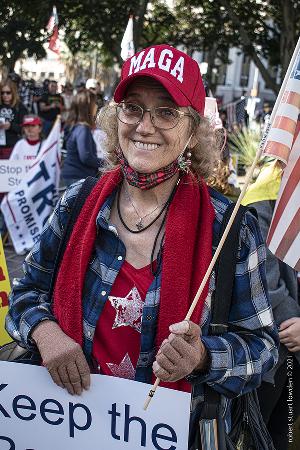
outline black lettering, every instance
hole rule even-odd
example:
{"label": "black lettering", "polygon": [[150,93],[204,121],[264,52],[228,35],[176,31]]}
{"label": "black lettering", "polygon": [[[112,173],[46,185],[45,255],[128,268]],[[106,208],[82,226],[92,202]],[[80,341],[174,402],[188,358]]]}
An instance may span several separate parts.
{"label": "black lettering", "polygon": [[21,207],[21,210],[22,214],[27,214],[30,210],[30,209],[29,205],[25,205]]}
{"label": "black lettering", "polygon": [[[41,199],[42,201],[38,208],[37,207],[37,212],[40,216],[44,209],[45,209],[46,205],[51,206],[53,206],[53,195],[55,191],[55,187],[54,184],[50,184],[50,185],[35,195],[32,199],[34,203]],[[50,199],[47,198],[48,193],[51,193]]]}
{"label": "black lettering", "polygon": [[24,196],[24,190],[21,190],[15,193],[16,197],[17,195],[21,197],[22,196]]}
{"label": "black lettering", "polygon": [[[11,417],[1,404],[0,405],[0,411],[3,415],[5,417],[11,418],[9,417]],[[7,384],[0,384],[0,391],[2,391],[6,386],[7,388]]]}
{"label": "black lettering", "polygon": [[120,435],[119,437],[116,433],[116,418],[121,416],[121,415],[116,409],[116,403],[114,403],[113,405],[112,403],[112,408],[111,412],[110,409],[107,413],[112,415],[111,426],[111,435],[114,439],[119,440],[120,440]]}
{"label": "black lettering", "polygon": [[[33,420],[36,416],[37,415],[33,413],[26,416],[22,416],[19,412],[18,410],[21,409],[33,411],[36,411],[36,406],[33,400],[29,397],[25,395],[19,395],[14,398],[12,405],[15,414],[19,419],[26,420],[26,421]],[[19,400],[20,401],[23,400],[28,401],[29,404],[19,404]]]}
{"label": "black lettering", "polygon": [[[41,403],[40,408],[40,413],[43,420],[49,424],[54,425],[58,425],[62,423],[64,419],[60,417],[55,420],[49,420],[51,419],[46,416],[46,413],[52,414],[63,415],[64,413],[63,407],[62,407],[61,403],[56,400],[52,399],[46,399]],[[52,403],[57,406],[57,409],[46,407],[48,403]]]}
{"label": "black lettering", "polygon": [[[10,444],[10,448],[6,450],[15,450],[16,446],[15,448],[15,444],[13,440],[9,438],[4,436],[0,436],[0,441],[5,441]],[[2,449],[2,446],[1,447]]]}
{"label": "black lettering", "polygon": [[30,234],[33,236],[37,233],[39,232],[39,228],[37,227],[32,228],[34,229],[30,229]]}
{"label": "black lettering", "polygon": [[129,441],[129,423],[135,421],[140,423],[142,429],[141,434],[141,446],[146,446],[146,424],[144,420],[137,416],[129,417],[130,411],[130,405],[125,404],[125,414],[124,435],[124,441],[127,442]]}
{"label": "black lettering", "polygon": [[[86,430],[91,426],[92,420],[92,416],[90,410],[83,404],[74,404],[70,402],[69,405],[69,429],[70,437],[74,437],[74,433],[75,429],[82,430]],[[82,408],[86,413],[86,424],[81,426],[75,422],[74,417],[74,413],[76,409],[81,408]]]}
{"label": "black lettering", "polygon": [[[166,448],[167,447],[162,447],[158,444],[157,439],[162,439],[165,441],[170,441],[174,443],[177,443],[177,436],[174,429],[170,426],[166,424],[161,423],[154,426],[152,432],[152,442],[154,446],[157,450],[175,450],[177,446],[171,445],[170,447]],[[158,433],[159,428],[165,428],[170,432],[171,436],[169,436],[163,435]]]}
{"label": "black lettering", "polygon": [[32,213],[27,214],[29,215],[24,216],[24,219],[26,223],[29,226],[33,221],[34,223],[34,219]]}
{"label": "black lettering", "polygon": [[44,161],[39,162],[39,166],[41,170],[38,172],[36,174],[27,184],[29,186],[35,182],[39,179],[43,177],[46,182],[50,177],[50,176],[45,165]]}
{"label": "black lettering", "polygon": [[26,204],[26,198],[21,198],[17,200],[18,202],[18,206],[20,206],[24,204]]}

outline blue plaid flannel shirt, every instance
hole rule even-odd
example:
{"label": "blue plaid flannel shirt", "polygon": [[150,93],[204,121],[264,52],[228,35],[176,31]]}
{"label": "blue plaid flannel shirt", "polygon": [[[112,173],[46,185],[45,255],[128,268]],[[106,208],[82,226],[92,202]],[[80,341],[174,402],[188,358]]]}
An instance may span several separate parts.
{"label": "blue plaid flannel shirt", "polygon": [[[278,336],[268,298],[265,271],[265,248],[255,218],[247,212],[242,222],[232,305],[229,318],[229,331],[221,336],[208,336],[208,330],[211,314],[211,300],[214,289],[214,272],[211,277],[209,291],[201,321],[202,339],[210,355],[211,363],[209,371],[204,374],[193,374],[187,379],[193,384],[191,411],[193,417],[197,408],[203,401],[203,382],[207,383],[220,393],[223,410],[228,430],[230,426],[229,411],[230,398],[254,389],[260,385],[263,374],[273,368],[277,359]],[[51,300],[48,294],[53,265],[63,229],[66,223],[74,200],[81,186],[80,181],[74,185],[62,196],[43,231],[41,239],[27,256],[23,265],[24,277],[20,279],[15,279],[10,297],[10,308],[6,320],[6,328],[10,335],[24,346],[33,349],[34,345],[30,338],[31,331],[40,322],[46,319],[55,320],[51,310]],[[113,226],[109,224],[110,210],[115,195],[115,191],[103,205],[97,217],[97,228],[102,232],[97,234],[95,245],[86,276],[83,294],[83,320],[84,338],[83,351],[91,367],[93,340],[97,322],[118,273],[126,256],[126,249]],[[147,293],[143,310],[141,340],[141,350],[137,364],[135,380],[151,384],[152,365],[157,350],[155,346],[155,334],[160,294],[161,274],[157,274]],[[213,227],[215,249],[224,212],[229,202],[222,195],[211,189],[210,193],[216,216]],[[230,331],[230,324],[240,331]]]}

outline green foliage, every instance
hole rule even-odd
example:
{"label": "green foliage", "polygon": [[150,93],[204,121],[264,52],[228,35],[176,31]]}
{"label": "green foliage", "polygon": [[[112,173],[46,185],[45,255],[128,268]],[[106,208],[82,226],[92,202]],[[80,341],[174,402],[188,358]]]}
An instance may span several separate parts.
{"label": "green foliage", "polygon": [[239,154],[239,163],[246,166],[251,166],[254,160],[260,143],[261,137],[259,132],[245,128],[240,131],[236,133],[231,133],[229,137],[229,142],[230,152]]}
{"label": "green foliage", "polygon": [[13,69],[15,62],[19,58],[27,51],[28,56],[42,57],[46,55],[42,45],[45,40],[45,35],[41,34],[41,29],[45,28],[49,15],[47,9],[47,2],[41,2],[34,0],[30,2],[22,2],[10,0],[1,0],[0,17],[0,57],[2,64],[10,69]]}
{"label": "green foliage", "polygon": [[[281,76],[284,76],[300,33],[300,0],[237,0],[233,1],[227,0],[177,0],[175,13],[178,21],[178,26],[170,32],[170,39],[176,44],[183,43],[188,49],[208,51],[211,55],[210,67],[212,67],[216,58],[225,63],[229,48],[235,46],[240,48],[245,54],[249,55],[258,67],[265,81],[274,91],[278,90],[275,73],[272,75],[272,68],[281,68]],[[270,70],[265,68],[264,59],[268,61]]]}
{"label": "green foliage", "polygon": [[[88,59],[98,51],[98,59],[102,58],[106,65],[110,65],[114,62],[120,62],[120,44],[130,13],[135,16],[135,43],[137,48],[164,42],[185,47],[188,53],[192,55],[194,50],[204,51],[206,60],[209,64],[208,80],[212,79],[211,72],[221,64],[228,62],[228,49],[233,46],[237,46],[254,60],[269,87],[276,91],[278,87],[274,74],[264,66],[264,59],[267,60],[271,69],[281,67],[282,77],[288,65],[300,31],[300,0],[197,0],[176,0],[174,11],[169,8],[164,0],[132,0],[128,3],[121,0],[55,0],[58,12],[60,28],[65,30],[65,40],[73,56],[86,54]],[[39,57],[46,55],[42,45],[48,40],[45,29],[53,7],[53,1],[45,0],[18,1],[14,0],[1,0],[0,19],[0,58],[3,65],[13,67],[17,59],[24,55]]]}

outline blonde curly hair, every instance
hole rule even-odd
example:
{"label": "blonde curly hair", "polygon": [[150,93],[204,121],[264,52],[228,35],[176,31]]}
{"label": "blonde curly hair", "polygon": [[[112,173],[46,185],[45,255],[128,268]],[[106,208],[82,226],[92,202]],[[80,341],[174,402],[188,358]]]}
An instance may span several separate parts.
{"label": "blonde curly hair", "polygon": [[[191,132],[192,130],[197,143],[191,150],[191,164],[190,168],[192,172],[198,179],[202,177],[206,180],[212,175],[220,156],[215,133],[208,120],[197,113],[192,107],[187,107],[192,117]],[[98,114],[96,120],[97,125],[106,133],[106,137],[104,143],[106,154],[106,165],[104,169],[106,171],[117,167],[119,164],[115,151],[118,146],[118,121],[116,111],[116,104],[113,103],[102,108]]]}

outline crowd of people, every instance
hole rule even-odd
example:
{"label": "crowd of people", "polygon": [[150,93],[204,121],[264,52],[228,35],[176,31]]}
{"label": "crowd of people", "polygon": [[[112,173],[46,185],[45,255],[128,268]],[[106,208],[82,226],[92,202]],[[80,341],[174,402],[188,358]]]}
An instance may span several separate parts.
{"label": "crowd of people", "polygon": [[48,136],[58,115],[62,118],[62,138],[65,153],[67,157],[64,164],[63,183],[67,180],[70,185],[70,180],[74,181],[89,175],[96,175],[98,169],[101,164],[103,153],[102,141],[104,137],[103,133],[95,126],[95,117],[98,110],[104,105],[99,83],[94,79],[89,79],[84,83],[77,83],[74,88],[70,82],[66,82],[62,88],[62,92],[58,94],[58,83],[54,80],[45,80],[42,86],[35,86],[33,80],[28,81],[22,80],[20,76],[14,72],[9,74],[7,79],[0,83],[1,98],[0,103],[0,159],[31,159],[37,156],[43,140]]}
{"label": "crowd of people", "polygon": [[[26,258],[23,278],[14,283],[6,325],[11,336],[23,346],[39,354],[53,381],[71,394],[79,394],[90,387],[90,373],[118,376],[152,384],[157,376],[163,386],[192,393],[189,450],[201,449],[196,425],[203,408],[204,385],[209,385],[219,396],[227,431],[231,426],[232,398],[258,388],[264,417],[278,450],[288,450],[287,417],[278,419],[284,400],[288,357],[293,356],[295,377],[299,373],[300,337],[299,287],[296,273],[265,251],[264,243],[279,185],[274,186],[274,171],[269,184],[256,180],[257,195],[250,196],[247,203],[256,208],[256,216],[247,210],[240,226],[228,328],[221,336],[213,334],[210,326],[216,290],[213,273],[201,295],[191,320],[183,320],[196,293],[219,241],[225,213],[230,204],[222,183],[216,183],[216,164],[229,158],[226,148],[204,115],[205,91],[198,64],[188,55],[168,45],[156,45],[137,53],[140,63],[133,72],[131,58],[123,64],[121,79],[114,93],[114,103],[103,107],[98,118],[105,136],[105,161],[99,156],[93,134],[99,102],[96,80],[91,79],[75,93],[68,82],[61,94],[57,93],[57,82],[50,80],[44,92],[32,97],[30,115],[20,100],[22,93],[16,82],[9,79],[1,84],[0,118],[5,117],[2,127],[6,134],[6,144],[1,147],[1,157],[16,157],[21,131],[33,158],[38,153],[42,140],[49,132],[58,114],[62,115],[64,123],[64,144],[67,152],[62,171],[63,184],[68,188],[57,204],[39,240]],[[64,227],[82,186],[82,178],[99,175],[99,169],[102,175],[87,198],[74,226],[60,264],[53,295],[48,294]],[[300,414],[299,388],[294,391],[294,414]],[[167,54],[170,58],[167,66],[162,63]],[[32,111],[36,102],[39,111]],[[225,180],[231,174],[224,171]]]}

